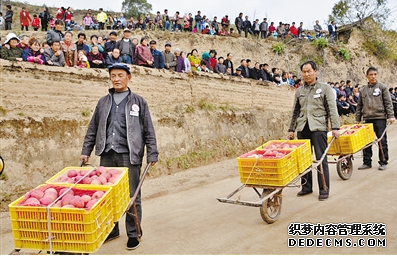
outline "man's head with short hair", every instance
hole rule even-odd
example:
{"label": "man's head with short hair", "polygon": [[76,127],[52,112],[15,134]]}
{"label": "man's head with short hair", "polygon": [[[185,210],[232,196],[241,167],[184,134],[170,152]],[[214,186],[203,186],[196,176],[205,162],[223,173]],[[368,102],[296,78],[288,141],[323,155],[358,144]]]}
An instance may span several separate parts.
{"label": "man's head with short hair", "polygon": [[51,45],[51,48],[54,52],[60,50],[60,41],[53,41]]}
{"label": "man's head with short hair", "polygon": [[120,50],[116,48],[114,48],[112,52],[112,56],[117,59],[120,55]]}

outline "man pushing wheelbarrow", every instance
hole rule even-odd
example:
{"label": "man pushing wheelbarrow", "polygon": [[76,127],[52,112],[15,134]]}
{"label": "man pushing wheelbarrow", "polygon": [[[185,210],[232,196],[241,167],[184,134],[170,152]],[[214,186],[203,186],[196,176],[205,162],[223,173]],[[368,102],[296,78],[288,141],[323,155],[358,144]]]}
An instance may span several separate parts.
{"label": "man pushing wheelbarrow", "polygon": [[[100,156],[100,166],[111,167],[128,167],[130,195],[135,201],[127,211],[126,218],[126,230],[128,238],[127,246],[127,250],[134,250],[139,246],[142,233],[140,226],[142,214],[141,205],[140,190],[144,177],[140,180],[142,161],[144,154],[144,148],[146,147],[148,165],[144,173],[146,173],[150,165],[154,165],[158,160],[158,153],[155,133],[147,103],[142,97],[132,92],[128,86],[132,76],[129,67],[123,64],[113,64],[109,69],[109,74],[113,87],[109,90],[109,94],[101,98],[98,103],[90,123],[85,137],[80,160],[83,164],[87,163],[94,146],[96,147],[95,155]],[[114,229],[109,235],[105,242],[118,238],[120,236],[118,223],[116,223]]]}

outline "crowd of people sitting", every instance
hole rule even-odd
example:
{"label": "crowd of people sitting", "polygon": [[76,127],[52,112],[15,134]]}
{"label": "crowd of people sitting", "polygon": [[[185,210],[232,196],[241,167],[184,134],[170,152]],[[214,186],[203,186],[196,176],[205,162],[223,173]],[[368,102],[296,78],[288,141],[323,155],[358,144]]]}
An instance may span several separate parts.
{"label": "crowd of people sitting", "polygon": [[124,29],[122,38],[118,39],[117,31],[111,31],[108,36],[93,35],[88,39],[83,31],[77,34],[77,41],[73,40],[73,31],[63,32],[64,24],[62,20],[56,20],[54,29],[47,32],[45,41],[41,42],[36,38],[23,34],[18,36],[14,33],[8,33],[0,51],[0,58],[13,61],[24,61],[47,65],[83,68],[106,68],[115,63],[123,63],[143,66],[151,68],[162,69],[178,72],[187,72],[191,70],[199,72],[207,72],[273,82],[278,86],[286,84],[297,88],[302,84],[302,80],[297,78],[292,72],[282,71],[278,68],[270,68],[267,63],[252,62],[248,59],[241,59],[238,64],[233,64],[233,53],[227,53],[225,57],[219,56],[215,48],[201,54],[196,48],[189,51],[183,51],[179,48],[172,49],[171,42],[165,43],[163,51],[158,50],[156,40],[150,40],[148,36],[143,36],[140,40],[131,37],[131,31],[128,27]]}
{"label": "crowd of people sitting", "polygon": [[[335,93],[335,97],[337,104],[338,112],[339,116],[348,116],[356,113],[357,104],[359,96],[360,86],[359,84],[353,85],[351,80],[342,80],[339,82],[327,82],[333,88]],[[388,88],[390,93],[394,109],[395,117],[397,117],[397,87],[393,88]]]}
{"label": "crowd of people sitting", "polygon": [[[50,13],[48,7],[43,7],[43,11],[38,14],[34,14],[32,19],[27,9],[23,6],[18,18],[19,19],[22,31],[32,25],[35,31],[41,28],[42,32],[51,29],[55,29],[55,21],[62,20],[64,24],[64,31],[101,30],[122,30],[126,28],[132,31],[136,29],[156,31],[187,32],[199,33],[212,35],[233,36],[241,36],[243,32],[245,37],[250,36],[263,39],[269,37],[276,38],[290,36],[295,38],[304,39],[311,41],[315,38],[325,37],[326,38],[335,38],[337,27],[333,20],[328,26],[328,33],[323,30],[318,20],[313,27],[314,31],[313,36],[309,30],[303,28],[303,22],[300,22],[299,26],[295,26],[295,22],[289,23],[280,22],[276,26],[274,21],[268,22],[267,18],[263,18],[261,22],[256,18],[252,23],[247,14],[243,19],[243,13],[241,13],[234,19],[234,24],[237,31],[231,26],[231,22],[228,15],[224,15],[220,20],[215,16],[210,20],[206,15],[202,15],[200,10],[195,16],[191,13],[186,13],[182,16],[177,10],[174,15],[169,14],[167,8],[162,15],[159,10],[155,15],[148,14],[144,17],[138,17],[137,20],[132,16],[126,19],[122,13],[112,15],[106,13],[101,7],[95,15],[90,8],[79,22],[76,18],[71,7],[66,8],[62,7],[58,8],[55,14]],[[0,30],[4,22],[6,30],[11,30],[11,26],[13,14],[11,5],[6,5],[7,12],[4,18],[0,15]]]}

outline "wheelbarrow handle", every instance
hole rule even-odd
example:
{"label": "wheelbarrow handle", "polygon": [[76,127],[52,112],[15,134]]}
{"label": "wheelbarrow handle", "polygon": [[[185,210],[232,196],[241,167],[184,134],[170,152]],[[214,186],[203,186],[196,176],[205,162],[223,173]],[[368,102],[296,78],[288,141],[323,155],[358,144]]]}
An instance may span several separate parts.
{"label": "wheelbarrow handle", "polygon": [[133,196],[130,201],[129,204],[126,209],[125,212],[129,212],[128,211],[134,203],[140,191],[142,185],[150,167],[152,164],[153,163],[148,163],[142,175],[138,185],[135,191]]}

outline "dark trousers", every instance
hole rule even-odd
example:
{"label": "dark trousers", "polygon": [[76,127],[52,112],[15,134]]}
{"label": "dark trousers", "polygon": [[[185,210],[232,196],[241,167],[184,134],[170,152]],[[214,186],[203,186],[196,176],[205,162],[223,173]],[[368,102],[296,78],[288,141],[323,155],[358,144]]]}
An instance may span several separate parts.
{"label": "dark trousers", "polygon": [[267,31],[261,31],[261,38],[263,39],[267,37]]}
{"label": "dark trousers", "polygon": [[[303,131],[297,133],[298,139],[310,139],[311,144],[314,149],[315,154],[317,161],[321,158],[327,147],[327,132],[323,131],[313,131],[315,132],[310,131],[309,127],[307,122],[303,130]],[[322,176],[319,171],[317,172],[317,176],[319,188],[319,192],[322,196],[323,194],[328,195],[330,190],[329,169],[326,156],[322,163],[323,171],[327,188],[327,193],[323,186],[322,180]],[[307,192],[311,192],[313,183],[312,180],[312,171],[310,171],[301,178],[302,187],[302,191]],[[320,170],[319,166],[318,170]]]}
{"label": "dark trousers", "polygon": [[48,23],[44,22],[41,22],[41,31],[47,31],[48,27]]}
{"label": "dark trousers", "polygon": [[[379,159],[378,163],[382,165],[383,164],[388,164],[388,158],[389,160],[388,152],[387,137],[386,132],[385,134],[381,140],[379,146],[379,150],[378,155]],[[377,138],[380,138],[382,134],[386,128],[386,123],[387,123],[386,119],[379,119],[377,120],[365,120],[365,123],[372,123],[373,125],[375,134]],[[363,163],[367,165],[371,166],[372,160],[372,146],[369,147],[363,150],[364,155],[363,159]],[[382,155],[382,150],[380,149],[383,149],[383,153]]]}
{"label": "dark trousers", "polygon": [[[130,160],[129,153],[124,153],[118,154],[112,150],[107,153],[102,154],[100,160],[100,165],[107,167],[128,167],[129,184],[130,192],[130,197],[132,197],[135,192],[140,180],[141,166],[143,165],[131,165]],[[135,224],[134,217],[127,213],[125,215],[126,233],[129,238],[138,238],[136,225]],[[141,198],[141,193],[139,192],[135,202],[138,216],[139,224],[141,224],[142,215]],[[119,226],[117,221],[110,235],[119,235]],[[133,213],[133,206],[129,210],[130,213]],[[142,234],[142,228],[141,231]]]}
{"label": "dark trousers", "polygon": [[5,30],[12,30],[11,25],[12,27],[12,21],[6,21],[5,24]]}
{"label": "dark trousers", "polygon": [[22,32],[25,27],[27,32],[28,30],[28,26],[21,26],[21,30]]}

